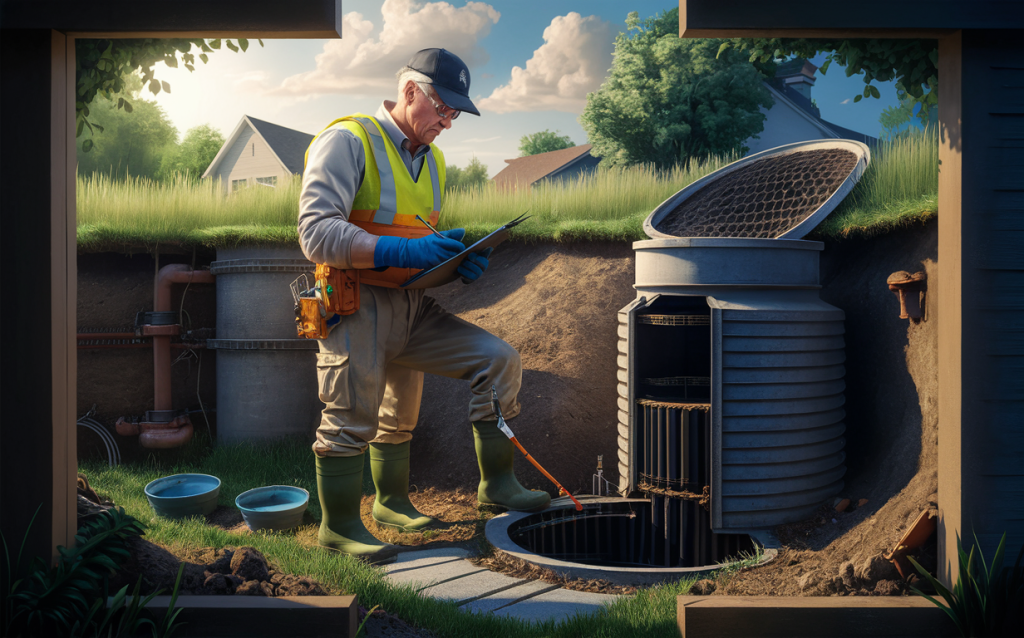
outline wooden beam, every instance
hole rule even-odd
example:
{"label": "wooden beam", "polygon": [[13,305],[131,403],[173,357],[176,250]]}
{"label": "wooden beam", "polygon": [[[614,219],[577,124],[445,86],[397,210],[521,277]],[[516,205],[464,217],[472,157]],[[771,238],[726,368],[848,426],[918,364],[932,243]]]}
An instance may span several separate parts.
{"label": "wooden beam", "polygon": [[[357,632],[359,611],[356,595],[338,596],[305,596],[283,597],[204,595],[179,596],[175,606],[181,610],[177,620],[186,624],[180,633],[182,637],[199,636],[206,638],[247,638],[253,636],[288,636],[292,638],[354,638]],[[157,596],[146,606],[159,620],[169,608],[170,596]]]}
{"label": "wooden beam", "polygon": [[300,2],[282,2],[278,0],[177,0],[172,4],[131,0],[106,0],[100,9],[96,4],[72,0],[5,0],[0,8],[0,21],[5,29],[52,28],[78,37],[99,38],[168,38],[172,37],[251,38],[341,38],[342,0],[304,0]]}
{"label": "wooden beam", "polygon": [[938,325],[938,442],[938,476],[939,512],[938,533],[939,578],[948,586],[956,580],[958,572],[956,534],[962,530],[961,486],[962,482],[961,435],[963,402],[962,397],[962,333],[963,329],[962,294],[963,261],[961,228],[962,222],[962,196],[961,191],[962,169],[962,113],[961,109],[962,61],[962,32],[939,40],[939,57],[938,68],[942,89],[939,94],[938,119],[940,128],[938,202],[939,211],[938,258],[940,276],[937,283]]}
{"label": "wooden beam", "polygon": [[677,601],[677,623],[683,637],[708,638],[743,636],[747,638],[795,638],[828,636],[832,638],[859,638],[863,636],[903,638],[934,638],[960,635],[950,618],[934,604],[920,597],[795,597],[773,596],[678,596]]}
{"label": "wooden beam", "polygon": [[51,321],[51,416],[53,465],[51,546],[71,546],[77,528],[76,511],[77,444],[76,421],[77,352],[76,341],[76,242],[74,162],[74,114],[72,97],[74,93],[74,41],[58,31],[51,31],[50,116],[50,263],[51,281],[49,287]]}
{"label": "wooden beam", "polygon": [[949,31],[963,28],[1002,29],[1024,28],[1024,4],[1018,0],[932,0],[924,11],[918,0],[861,0],[855,7],[841,3],[824,3],[810,0],[774,2],[759,0],[680,0],[680,37],[787,37],[934,38],[947,35]]}

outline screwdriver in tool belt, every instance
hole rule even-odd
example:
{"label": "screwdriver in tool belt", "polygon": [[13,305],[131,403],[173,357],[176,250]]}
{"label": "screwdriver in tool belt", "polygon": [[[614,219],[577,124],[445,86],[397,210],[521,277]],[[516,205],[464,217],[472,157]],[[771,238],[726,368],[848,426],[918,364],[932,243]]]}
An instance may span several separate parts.
{"label": "screwdriver in tool belt", "polygon": [[495,386],[492,385],[491,391],[492,399],[492,409],[498,420],[498,427],[515,445],[532,464],[547,478],[555,484],[559,489],[559,493],[567,495],[575,505],[576,511],[582,511],[582,505],[550,474],[531,456],[519,442],[511,430],[507,425],[501,413],[500,403],[497,397]]}

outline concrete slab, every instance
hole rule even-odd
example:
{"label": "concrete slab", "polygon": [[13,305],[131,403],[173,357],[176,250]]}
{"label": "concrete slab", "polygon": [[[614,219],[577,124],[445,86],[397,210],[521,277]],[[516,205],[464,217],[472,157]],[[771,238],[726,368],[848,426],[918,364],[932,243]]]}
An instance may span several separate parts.
{"label": "concrete slab", "polygon": [[557,622],[578,613],[589,614],[600,610],[602,606],[616,600],[618,596],[560,589],[556,589],[521,601],[493,612],[495,615],[510,616],[529,621],[541,621],[553,619]]}
{"label": "concrete slab", "polygon": [[397,584],[410,584],[418,589],[431,586],[444,581],[461,578],[488,570],[476,566],[466,560],[468,551],[454,548],[435,550],[425,550],[421,552],[411,552],[399,555],[399,561],[404,557],[405,560],[385,566],[388,580]]}
{"label": "concrete slab", "polygon": [[[458,602],[467,601],[483,596],[487,596],[515,588],[528,582],[527,580],[511,577],[474,566],[466,560],[466,565],[480,571],[464,577],[446,580],[438,579],[439,583],[421,590],[421,595],[437,598],[454,600]],[[440,567],[448,567],[447,564]]]}
{"label": "concrete slab", "polygon": [[507,590],[493,593],[483,598],[471,601],[463,605],[461,609],[473,613],[487,613],[536,595],[557,589],[560,587],[544,581],[525,581],[525,582]]}

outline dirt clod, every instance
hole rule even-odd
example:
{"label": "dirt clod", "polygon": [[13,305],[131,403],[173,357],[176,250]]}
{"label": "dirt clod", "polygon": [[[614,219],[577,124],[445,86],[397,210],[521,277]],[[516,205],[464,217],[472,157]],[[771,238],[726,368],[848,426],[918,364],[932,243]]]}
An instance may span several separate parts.
{"label": "dirt clod", "polygon": [[820,574],[815,571],[811,571],[804,574],[798,578],[797,585],[802,592],[806,592],[813,589],[820,583],[821,579]]}
{"label": "dirt clod", "polygon": [[268,565],[266,560],[260,551],[252,547],[243,547],[234,552],[230,564],[231,572],[244,580],[266,581],[270,578]]}
{"label": "dirt clod", "polygon": [[847,588],[854,589],[857,587],[857,580],[853,563],[850,561],[846,561],[840,565],[839,572],[839,576],[842,582]]}
{"label": "dirt clod", "polygon": [[710,579],[704,579],[696,581],[690,590],[690,595],[702,595],[704,596],[712,594],[716,588],[716,584],[714,580]]}
{"label": "dirt clod", "polygon": [[858,565],[855,571],[857,578],[865,582],[866,586],[885,580],[894,580],[899,578],[899,574],[894,565],[879,554],[868,558]]}

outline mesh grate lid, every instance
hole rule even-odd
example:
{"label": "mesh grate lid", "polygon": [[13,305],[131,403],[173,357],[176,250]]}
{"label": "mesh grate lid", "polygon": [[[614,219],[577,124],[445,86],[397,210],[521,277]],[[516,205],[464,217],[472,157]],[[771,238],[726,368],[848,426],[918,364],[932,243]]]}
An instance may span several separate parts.
{"label": "mesh grate lid", "polygon": [[867,165],[870,151],[863,144],[845,140],[828,140],[788,145],[753,155],[723,168],[691,184],[658,207],[645,222],[645,231],[653,238],[685,237],[800,238],[816,226],[850,191]]}

